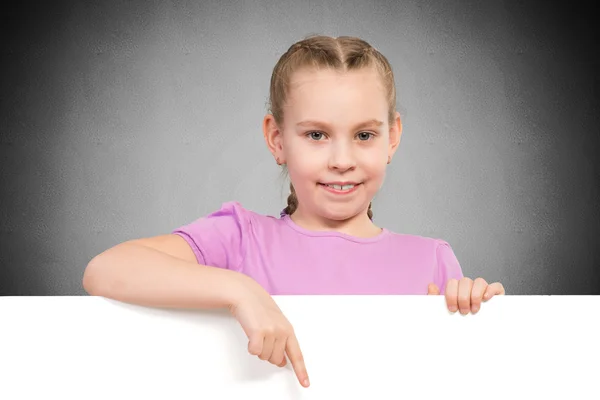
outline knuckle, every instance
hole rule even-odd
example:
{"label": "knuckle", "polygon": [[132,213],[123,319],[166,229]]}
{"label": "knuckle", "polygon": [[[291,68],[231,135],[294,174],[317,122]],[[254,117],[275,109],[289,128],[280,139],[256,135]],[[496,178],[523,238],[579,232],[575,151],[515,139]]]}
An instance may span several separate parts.
{"label": "knuckle", "polygon": [[479,288],[475,287],[472,291],[470,295],[471,301],[476,301],[480,300],[483,296],[485,292],[486,291],[481,289],[483,288]]}
{"label": "knuckle", "polygon": [[266,326],[261,329],[261,332],[262,336],[273,336],[275,332],[275,328],[272,326]]}
{"label": "knuckle", "polygon": [[293,329],[291,326],[285,326],[287,327],[283,327],[281,333],[283,336],[288,337],[292,336],[294,334],[294,330]]}
{"label": "knuckle", "polygon": [[249,331],[249,335],[251,339],[255,340],[259,339],[258,340],[262,339],[263,335],[262,329],[258,328],[251,328]]}
{"label": "knuckle", "polygon": [[285,329],[282,325],[278,325],[273,328],[273,334],[277,336],[278,337],[282,336],[283,333]]}
{"label": "knuckle", "polygon": [[281,337],[287,335],[288,331],[288,327],[287,324],[283,323],[279,323],[273,327],[273,332],[277,337]]}

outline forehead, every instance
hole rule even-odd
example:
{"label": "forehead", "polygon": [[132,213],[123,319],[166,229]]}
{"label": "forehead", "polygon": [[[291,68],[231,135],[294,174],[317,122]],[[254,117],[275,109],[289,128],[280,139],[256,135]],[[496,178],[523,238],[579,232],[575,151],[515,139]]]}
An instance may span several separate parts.
{"label": "forehead", "polygon": [[361,120],[376,117],[380,118],[387,113],[386,93],[379,75],[374,68],[365,68],[360,70],[343,72],[327,69],[305,69],[294,72],[291,78],[286,105],[286,119],[297,120],[305,118],[327,120],[332,122],[339,121]]}

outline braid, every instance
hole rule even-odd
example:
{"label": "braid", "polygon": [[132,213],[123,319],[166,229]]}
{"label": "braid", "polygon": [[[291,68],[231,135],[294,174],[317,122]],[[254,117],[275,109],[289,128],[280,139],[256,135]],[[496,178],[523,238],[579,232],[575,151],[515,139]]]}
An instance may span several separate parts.
{"label": "braid", "polygon": [[295,190],[291,182],[290,185],[290,190],[291,192],[287,199],[287,206],[284,210],[285,214],[289,215],[293,214],[296,210],[298,205],[298,201]]}

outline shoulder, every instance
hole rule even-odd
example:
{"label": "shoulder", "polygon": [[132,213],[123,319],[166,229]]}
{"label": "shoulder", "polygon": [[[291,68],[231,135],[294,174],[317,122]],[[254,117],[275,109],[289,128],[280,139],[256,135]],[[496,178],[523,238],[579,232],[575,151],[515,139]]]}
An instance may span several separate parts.
{"label": "shoulder", "polygon": [[231,201],[222,203],[219,209],[205,216],[204,218],[233,217],[237,219],[246,219],[250,217],[251,211],[246,208],[240,203],[236,201]]}
{"label": "shoulder", "polygon": [[249,238],[253,237],[255,232],[274,218],[261,215],[247,209],[237,201],[224,202],[219,209],[175,229],[172,233],[182,237],[189,244],[196,255],[199,264],[234,269],[238,269],[246,254],[249,244]]}
{"label": "shoulder", "polygon": [[253,226],[263,225],[278,220],[274,217],[260,214],[250,210],[237,201],[229,201],[221,204],[220,208],[185,225],[186,228],[191,229],[195,227],[200,228],[212,227],[222,231],[246,231]]}
{"label": "shoulder", "polygon": [[450,246],[445,240],[437,238],[424,236],[420,235],[403,233],[399,233],[388,231],[388,236],[389,240],[395,244],[404,244],[409,246],[413,246],[421,249],[425,249],[433,251],[437,251],[440,246]]}
{"label": "shoulder", "polygon": [[388,231],[389,245],[391,247],[401,249],[407,253],[418,255],[421,257],[427,256],[432,257],[436,260],[438,264],[447,262],[449,260],[454,261],[456,257],[452,248],[448,241],[440,238],[423,236],[421,235],[398,233]]}
{"label": "shoulder", "polygon": [[224,216],[233,218],[240,221],[244,221],[248,223],[257,224],[263,224],[278,221],[280,219],[267,214],[263,214],[250,210],[237,201],[224,202],[219,210],[209,215],[208,217]]}
{"label": "shoulder", "polygon": [[461,279],[463,276],[462,268],[451,245],[445,239],[415,235],[393,233],[389,236],[395,239],[394,247],[401,250],[413,260],[418,260],[421,265],[431,268],[433,281],[441,290],[442,295],[449,279]]}

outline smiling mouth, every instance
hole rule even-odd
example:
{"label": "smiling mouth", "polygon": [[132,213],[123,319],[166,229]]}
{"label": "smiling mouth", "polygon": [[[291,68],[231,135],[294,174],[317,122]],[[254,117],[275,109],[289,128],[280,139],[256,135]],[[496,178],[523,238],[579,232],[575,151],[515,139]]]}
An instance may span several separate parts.
{"label": "smiling mouth", "polygon": [[341,183],[320,183],[318,184],[331,192],[338,193],[349,193],[353,191],[359,186],[362,184],[360,183],[345,183],[339,182]]}

